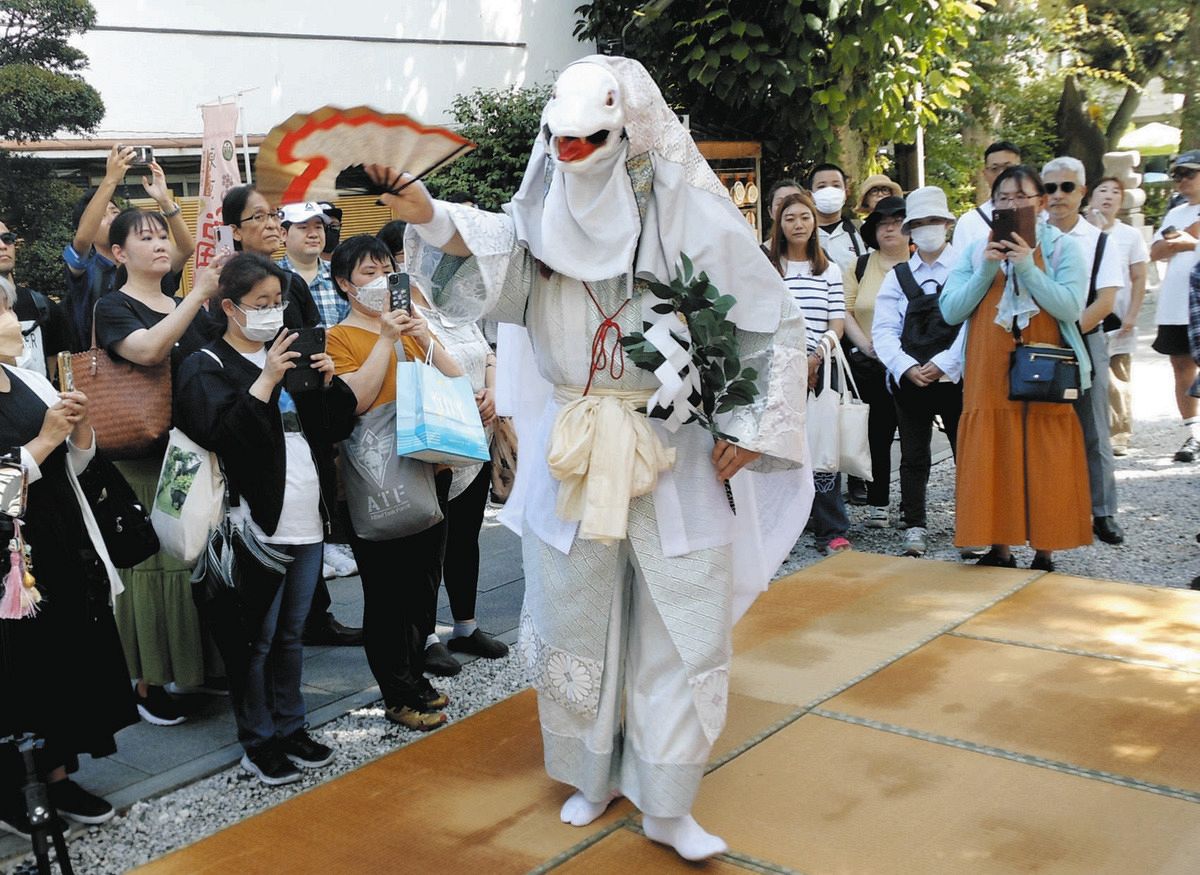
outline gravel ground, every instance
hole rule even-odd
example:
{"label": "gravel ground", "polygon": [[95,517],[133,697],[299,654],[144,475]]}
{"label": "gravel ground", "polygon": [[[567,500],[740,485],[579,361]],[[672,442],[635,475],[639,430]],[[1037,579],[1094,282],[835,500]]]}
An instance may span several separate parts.
{"label": "gravel ground", "polygon": [[[1183,587],[1200,572],[1200,547],[1195,540],[1200,527],[1199,464],[1177,464],[1170,458],[1184,438],[1174,407],[1169,368],[1163,358],[1146,352],[1137,357],[1138,394],[1135,400],[1138,425],[1130,455],[1118,459],[1119,520],[1127,534],[1126,543],[1118,548],[1100,543],[1054,555],[1058,571],[1066,574]],[[349,713],[313,731],[316,738],[337,748],[337,759],[326,769],[306,772],[302,782],[282,788],[266,788],[235,767],[155,799],[140,802],[108,824],[76,833],[71,839],[71,853],[77,872],[117,874],[196,840],[418,739],[419,734],[393,726],[383,718],[381,703]],[[457,678],[437,682],[451,697],[450,718],[457,721],[528,686],[514,650],[504,661],[472,661]],[[928,491],[930,559],[960,562],[953,544],[954,468],[951,460],[934,465]],[[856,550],[901,554],[903,532],[898,528],[866,529],[866,508],[850,507],[850,537]],[[808,534],[803,536],[779,571],[780,577],[821,560]],[[1027,566],[1033,553],[1024,547],[1015,551],[1020,565]],[[892,483],[893,509],[898,503],[898,483]]]}

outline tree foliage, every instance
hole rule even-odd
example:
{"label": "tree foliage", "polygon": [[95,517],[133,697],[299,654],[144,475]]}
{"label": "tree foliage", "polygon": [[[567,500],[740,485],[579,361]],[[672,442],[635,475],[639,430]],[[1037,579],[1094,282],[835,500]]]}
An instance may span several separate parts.
{"label": "tree foliage", "polygon": [[518,188],[529,158],[532,144],[539,130],[542,109],[550,97],[551,86],[547,85],[519,89],[478,89],[454,98],[451,109],[459,133],[477,144],[476,149],[430,177],[429,185],[441,198],[457,194],[466,196],[483,209],[496,210],[509,201]]}
{"label": "tree foliage", "polygon": [[63,272],[62,251],[74,234],[69,221],[72,208],[80,193],[77,187],[55,177],[49,164],[39,159],[0,151],[0,219],[23,239],[18,249],[16,274],[21,283],[56,296],[62,292]]}
{"label": "tree foliage", "polygon": [[764,143],[770,165],[797,172],[817,161],[838,156],[855,171],[868,171],[877,147],[891,140],[910,141],[917,126],[962,97],[969,83],[970,67],[959,59],[988,0],[886,0],[794,0],[766,4],[749,0],[595,0],[576,9],[581,18],[575,35],[589,39],[624,41],[625,53],[646,65],[670,102],[705,127],[736,131]]}
{"label": "tree foliage", "polygon": [[[0,0],[0,139],[31,141],[46,138],[61,130],[83,134],[96,129],[105,112],[99,95],[79,74],[88,62],[84,53],[70,44],[71,37],[87,30],[95,22],[95,10],[87,0]],[[55,294],[62,285],[62,249],[71,238],[70,211],[80,192],[75,187],[56,179],[49,165],[37,159],[0,152],[0,218],[25,240],[18,253],[17,272],[22,283]]]}

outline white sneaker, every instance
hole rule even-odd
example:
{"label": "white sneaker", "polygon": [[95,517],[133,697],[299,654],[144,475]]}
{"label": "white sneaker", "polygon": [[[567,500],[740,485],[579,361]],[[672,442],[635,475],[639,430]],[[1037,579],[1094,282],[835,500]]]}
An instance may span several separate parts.
{"label": "white sneaker", "polygon": [[324,547],[324,561],[334,568],[338,577],[355,576],[358,572],[358,566],[348,545],[327,543]]}
{"label": "white sneaker", "polygon": [[887,506],[881,507],[871,506],[868,517],[865,523],[865,527],[881,529],[888,528],[890,523],[889,514],[889,510]]}
{"label": "white sneaker", "polygon": [[913,557],[920,557],[924,555],[927,549],[927,532],[925,527],[913,527],[906,529],[904,537],[904,550],[903,555]]}

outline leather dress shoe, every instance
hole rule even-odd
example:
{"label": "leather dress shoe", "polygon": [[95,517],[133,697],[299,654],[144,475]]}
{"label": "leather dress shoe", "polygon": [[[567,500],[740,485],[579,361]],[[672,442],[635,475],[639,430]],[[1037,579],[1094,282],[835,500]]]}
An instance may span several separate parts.
{"label": "leather dress shoe", "polygon": [[362,628],[349,627],[336,620],[332,614],[326,613],[324,622],[314,629],[306,630],[303,639],[303,644],[311,646],[323,645],[342,646],[361,646],[364,638]]}
{"label": "leather dress shoe", "polygon": [[445,645],[439,641],[426,648],[424,655],[424,670],[436,676],[447,677],[456,675],[461,671],[462,666]]}
{"label": "leather dress shoe", "polygon": [[850,504],[860,506],[868,504],[868,495],[866,482],[860,478],[854,477],[848,477],[847,487],[848,499]]}
{"label": "leather dress shoe", "polygon": [[1123,530],[1113,517],[1109,516],[1094,517],[1093,524],[1093,530],[1096,536],[1102,541],[1109,544],[1118,545],[1123,543],[1125,538]]}
{"label": "leather dress shoe", "polygon": [[479,629],[475,629],[469,636],[451,637],[447,643],[448,649],[453,652],[458,652],[477,656],[488,659],[498,659],[507,656],[509,649],[507,645]]}

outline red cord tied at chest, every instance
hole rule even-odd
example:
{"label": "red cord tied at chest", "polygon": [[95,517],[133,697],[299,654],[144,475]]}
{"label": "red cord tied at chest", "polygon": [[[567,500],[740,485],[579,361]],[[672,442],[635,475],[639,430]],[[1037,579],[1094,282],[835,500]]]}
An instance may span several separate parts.
{"label": "red cord tied at chest", "polygon": [[[594,378],[597,373],[607,370],[612,379],[618,380],[623,376],[625,369],[625,355],[621,340],[623,336],[622,330],[616,319],[629,303],[629,298],[611,315],[605,313],[588,284],[584,283],[585,290],[602,319],[600,324],[593,336],[588,380],[582,393],[586,396],[591,390]],[[610,333],[613,337],[611,345],[606,347]]]}

